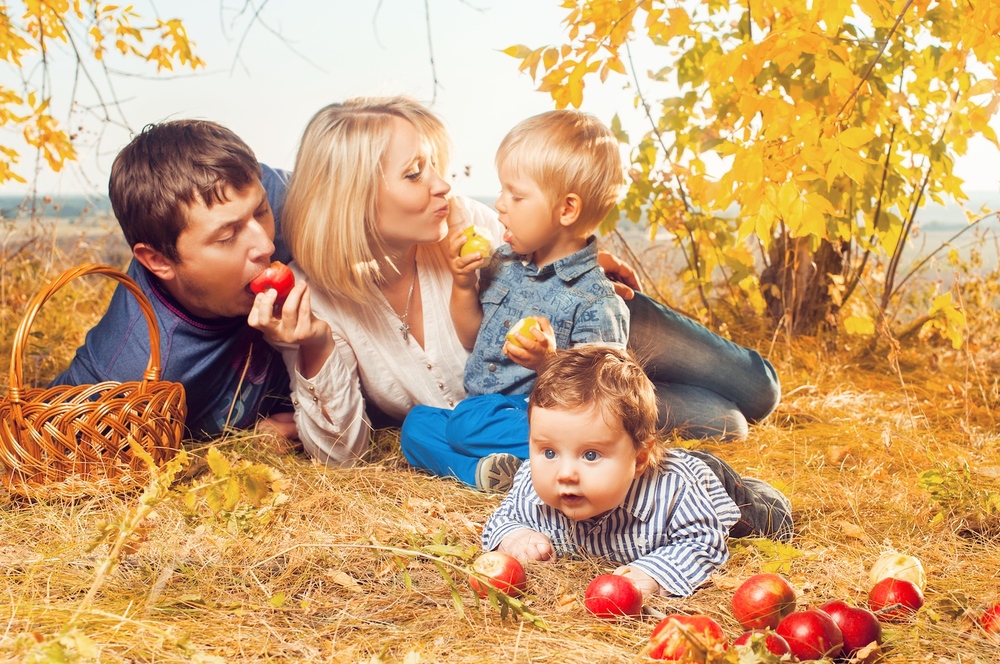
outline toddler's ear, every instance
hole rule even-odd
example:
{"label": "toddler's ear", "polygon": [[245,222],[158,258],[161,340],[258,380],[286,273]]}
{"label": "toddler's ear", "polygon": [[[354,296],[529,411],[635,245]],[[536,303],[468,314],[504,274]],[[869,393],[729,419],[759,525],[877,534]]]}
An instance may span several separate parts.
{"label": "toddler's ear", "polygon": [[559,221],[562,226],[569,226],[576,222],[582,211],[582,201],[579,195],[570,192],[558,203]]}
{"label": "toddler's ear", "polygon": [[635,477],[638,477],[644,473],[648,467],[651,458],[653,447],[656,443],[655,438],[651,438],[642,444],[636,454],[636,466]]}

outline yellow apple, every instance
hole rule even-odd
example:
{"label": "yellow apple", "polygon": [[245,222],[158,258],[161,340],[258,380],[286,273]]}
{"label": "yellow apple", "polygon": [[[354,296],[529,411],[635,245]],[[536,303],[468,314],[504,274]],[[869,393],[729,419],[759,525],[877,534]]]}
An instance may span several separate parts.
{"label": "yellow apple", "polygon": [[510,327],[506,335],[506,340],[512,345],[523,348],[523,346],[517,338],[518,334],[530,339],[535,339],[529,330],[539,324],[535,317],[526,317],[521,319],[516,323]]}
{"label": "yellow apple", "polygon": [[886,552],[881,555],[871,568],[869,576],[870,585],[873,586],[883,579],[890,578],[903,579],[911,582],[923,592],[926,582],[926,576],[920,560],[913,556],[896,552]]}
{"label": "yellow apple", "polygon": [[462,235],[467,238],[460,251],[460,256],[465,256],[472,253],[480,253],[482,258],[490,257],[492,248],[489,236],[483,228],[475,226],[470,226],[463,230]]}

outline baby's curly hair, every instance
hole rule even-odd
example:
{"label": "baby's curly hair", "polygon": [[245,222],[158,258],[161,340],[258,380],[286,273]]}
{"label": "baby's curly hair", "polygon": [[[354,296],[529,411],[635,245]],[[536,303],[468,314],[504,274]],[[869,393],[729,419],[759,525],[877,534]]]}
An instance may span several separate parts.
{"label": "baby's curly hair", "polygon": [[532,407],[550,409],[573,410],[586,406],[596,406],[606,419],[612,417],[620,421],[623,429],[630,436],[637,451],[648,445],[650,450],[649,466],[655,466],[659,456],[659,447],[656,443],[658,408],[654,386],[639,363],[630,352],[596,344],[587,344],[556,352],[542,367],[529,398],[529,419]]}

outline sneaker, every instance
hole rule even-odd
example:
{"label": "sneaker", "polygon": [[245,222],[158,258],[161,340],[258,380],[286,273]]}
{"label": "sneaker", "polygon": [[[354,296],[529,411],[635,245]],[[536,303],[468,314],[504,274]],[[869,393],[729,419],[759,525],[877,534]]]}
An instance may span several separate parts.
{"label": "sneaker", "polygon": [[503,493],[509,491],[512,486],[514,477],[521,464],[522,460],[511,454],[505,453],[495,453],[482,458],[478,462],[476,470],[476,488],[485,492]]}

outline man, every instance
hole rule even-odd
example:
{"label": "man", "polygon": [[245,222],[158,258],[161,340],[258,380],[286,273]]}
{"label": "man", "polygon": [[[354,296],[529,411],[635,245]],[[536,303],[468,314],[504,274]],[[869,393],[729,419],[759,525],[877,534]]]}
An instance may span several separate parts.
{"label": "man", "polygon": [[[218,436],[224,429],[261,426],[290,439],[296,439],[287,373],[281,358],[246,321],[255,298],[247,285],[274,260],[290,261],[287,249],[275,237],[288,174],[259,165],[251,149],[230,130],[209,121],[181,120],[146,126],[116,157],[108,186],[113,209],[134,256],[127,270],[152,303],[161,333],[161,379],[184,384],[188,404],[187,428],[190,436]],[[108,380],[122,382],[140,379],[150,358],[148,329],[135,298],[121,286],[116,291],[102,320],[90,331],[69,367],[52,384],[90,384]]]}

